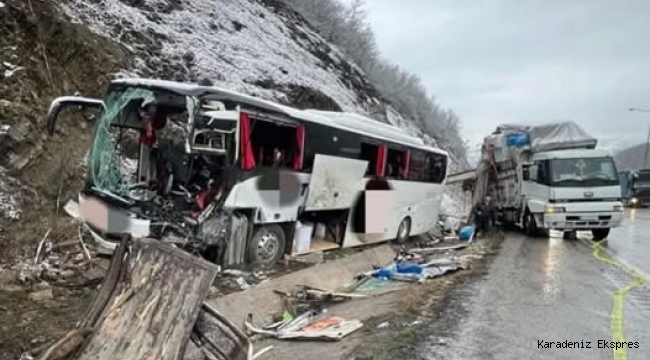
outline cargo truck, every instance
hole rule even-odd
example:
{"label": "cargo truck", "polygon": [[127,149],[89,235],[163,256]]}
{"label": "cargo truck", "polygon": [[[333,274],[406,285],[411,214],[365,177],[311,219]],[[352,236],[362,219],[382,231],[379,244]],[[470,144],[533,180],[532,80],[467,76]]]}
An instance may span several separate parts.
{"label": "cargo truck", "polygon": [[635,208],[640,207],[644,207],[650,204],[650,169],[641,169],[643,170],[629,171],[623,171],[619,172],[619,177],[622,193],[623,201],[626,206]]}
{"label": "cargo truck", "polygon": [[611,228],[620,226],[623,216],[622,194],[617,170],[613,158],[609,152],[596,149],[597,140],[589,135],[574,122],[560,122],[536,126],[508,125],[499,126],[495,132],[485,138],[482,150],[482,159],[477,169],[473,203],[481,201],[489,193],[496,203],[498,221],[505,225],[521,227],[528,236],[546,235],[552,229],[574,234],[578,231],[590,231],[596,241],[607,237]]}

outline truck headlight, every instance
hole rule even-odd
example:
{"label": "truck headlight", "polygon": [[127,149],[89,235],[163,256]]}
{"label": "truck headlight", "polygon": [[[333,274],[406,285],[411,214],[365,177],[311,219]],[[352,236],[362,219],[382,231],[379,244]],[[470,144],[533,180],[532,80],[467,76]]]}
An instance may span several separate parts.
{"label": "truck headlight", "polygon": [[564,207],[551,205],[547,205],[546,204],[544,213],[562,213],[566,211]]}
{"label": "truck headlight", "polygon": [[638,203],[638,198],[635,197],[631,199],[631,202],[634,204]]}
{"label": "truck headlight", "polygon": [[614,205],[614,211],[616,212],[620,212],[624,211],[624,209],[623,205]]}

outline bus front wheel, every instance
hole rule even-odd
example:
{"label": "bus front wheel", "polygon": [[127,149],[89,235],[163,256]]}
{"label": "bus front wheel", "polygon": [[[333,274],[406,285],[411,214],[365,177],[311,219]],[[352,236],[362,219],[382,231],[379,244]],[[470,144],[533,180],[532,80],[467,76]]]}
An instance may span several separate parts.
{"label": "bus front wheel", "polygon": [[398,243],[403,243],[407,241],[410,237],[411,225],[411,221],[409,217],[405,217],[400,223],[398,230],[396,239]]}
{"label": "bus front wheel", "polygon": [[285,233],[281,227],[277,225],[264,225],[256,228],[250,242],[249,253],[250,261],[254,264],[264,266],[273,264],[280,260],[283,257],[285,249],[286,239]]}

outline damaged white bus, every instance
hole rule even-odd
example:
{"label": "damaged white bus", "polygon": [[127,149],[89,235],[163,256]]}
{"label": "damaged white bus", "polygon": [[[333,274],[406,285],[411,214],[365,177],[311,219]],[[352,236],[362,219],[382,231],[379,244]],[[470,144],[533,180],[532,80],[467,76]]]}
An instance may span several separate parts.
{"label": "damaged white bus", "polygon": [[219,88],[145,79],[122,79],[111,82],[105,100],[63,96],[53,101],[47,117],[48,132],[54,133],[59,112],[66,107],[94,107],[100,109],[89,153],[87,181],[79,196],[80,215],[102,248],[114,249],[121,233],[158,238],[203,255],[214,262],[227,266],[249,263],[261,265],[274,263],[288,253],[295,254],[361,245],[395,239],[402,241],[433,229],[437,220],[449,163],[447,152],[424,145],[422,140],[405,134],[398,128],[350,113],[300,110]]}

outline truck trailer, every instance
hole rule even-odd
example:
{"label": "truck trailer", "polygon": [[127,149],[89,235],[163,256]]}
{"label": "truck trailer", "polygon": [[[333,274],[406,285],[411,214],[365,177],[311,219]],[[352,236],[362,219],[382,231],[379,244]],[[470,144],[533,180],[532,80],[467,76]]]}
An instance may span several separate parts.
{"label": "truck trailer", "polygon": [[484,139],[482,150],[482,159],[477,169],[473,201],[477,203],[490,194],[496,203],[498,221],[507,226],[519,226],[529,236],[547,235],[550,229],[571,233],[578,231],[590,231],[596,241],[606,238],[611,228],[620,226],[623,216],[622,194],[617,170],[612,155],[607,151],[596,149],[597,141],[574,122],[560,122],[534,126],[516,125],[502,125]]}

